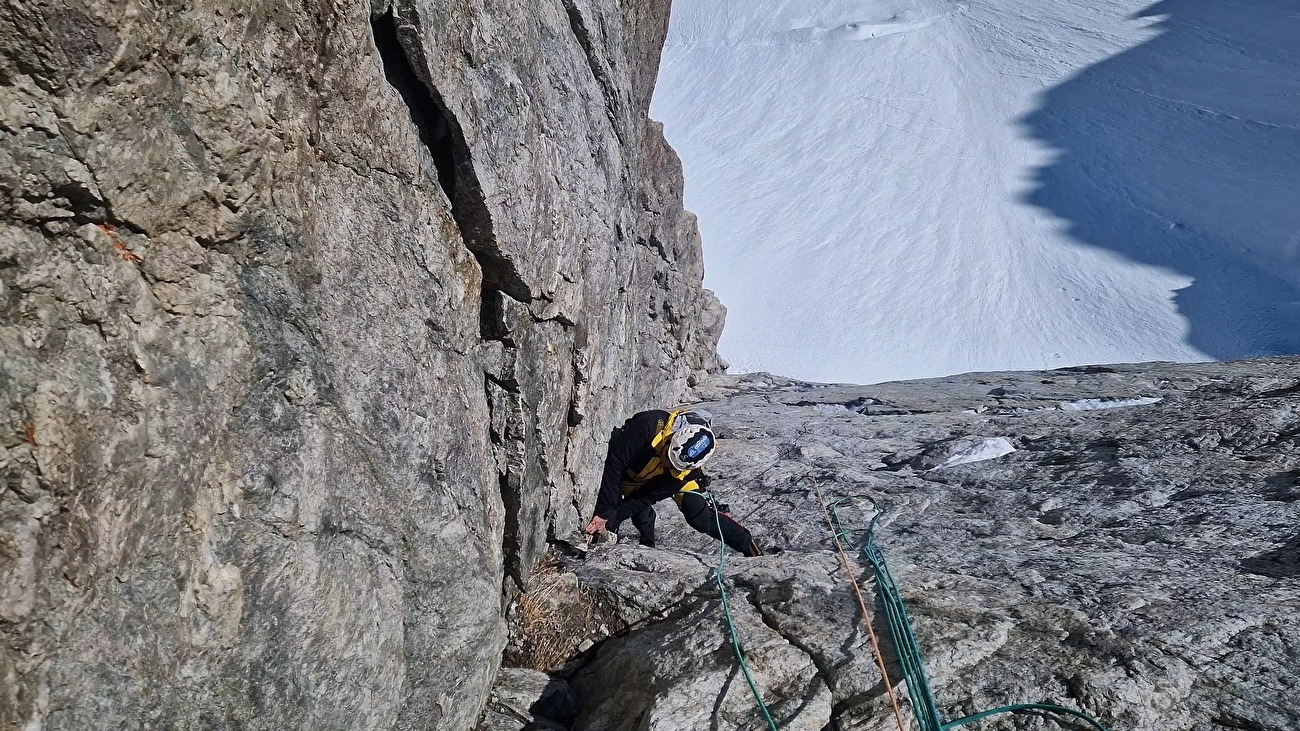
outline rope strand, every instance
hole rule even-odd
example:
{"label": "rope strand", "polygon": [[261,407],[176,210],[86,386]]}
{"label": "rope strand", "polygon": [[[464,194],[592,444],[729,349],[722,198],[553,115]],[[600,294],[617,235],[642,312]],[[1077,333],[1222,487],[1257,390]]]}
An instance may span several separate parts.
{"label": "rope strand", "polygon": [[903,669],[905,680],[912,698],[912,707],[922,731],[947,731],[976,722],[995,715],[1032,710],[1044,711],[1085,721],[1097,731],[1110,731],[1100,721],[1081,711],[1053,704],[1041,703],[1018,704],[999,707],[944,723],[939,712],[922,663],[922,654],[912,629],[899,589],[890,572],[884,556],[876,543],[876,527],[881,514],[877,512],[865,529],[845,530],[839,518],[838,507],[852,498],[844,497],[834,501],[827,507],[838,536],[845,536],[853,532],[866,532],[860,551],[872,566],[876,577],[878,594],[887,619],[899,664]]}
{"label": "rope strand", "polygon": [[725,554],[727,546],[722,537],[720,518],[716,502],[711,494],[707,494],[706,498],[713,510],[718,532],[719,548],[719,561],[715,571],[715,580],[720,593],[722,606],[730,640],[739,666],[765,720],[770,731],[779,731],[777,724],[771,715],[753,678],[741,648],[739,636],[736,630],[725,585]]}
{"label": "rope strand", "polygon": [[856,577],[851,568],[839,534],[836,530],[830,513],[816,479],[812,479],[816,495],[825,517],[828,528],[832,536],[843,569],[851,585],[861,611],[862,621],[868,633],[874,657],[882,677],[899,731],[907,731],[886,666],[871,620],[871,615],[866,604],[864,596]]}

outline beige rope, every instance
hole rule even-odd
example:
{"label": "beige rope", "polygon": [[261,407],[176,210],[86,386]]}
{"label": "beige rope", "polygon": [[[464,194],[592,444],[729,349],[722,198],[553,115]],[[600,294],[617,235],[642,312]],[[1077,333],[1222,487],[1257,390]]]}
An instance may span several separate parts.
{"label": "beige rope", "polygon": [[871,617],[864,596],[835,527],[821,492],[817,479],[809,478],[812,482],[820,505],[840,559],[841,565],[852,587],[861,611],[862,622],[867,630],[875,659],[882,676],[899,731],[908,731],[901,714],[891,681],[887,672],[883,656],[878,643],[877,637],[872,626]]}

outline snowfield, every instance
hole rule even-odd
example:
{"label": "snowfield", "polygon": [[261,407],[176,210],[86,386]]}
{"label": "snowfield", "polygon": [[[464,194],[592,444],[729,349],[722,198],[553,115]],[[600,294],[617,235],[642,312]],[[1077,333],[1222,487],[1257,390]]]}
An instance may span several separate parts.
{"label": "snowfield", "polygon": [[767,370],[811,380],[866,383],[979,370],[1032,369],[1091,363],[1219,359],[1300,351],[1300,5],[1292,0],[1012,0],[953,2],[941,0],[676,0],[652,111],[686,164],[687,206],[700,216],[709,284],[730,309],[720,351],[737,370]]}

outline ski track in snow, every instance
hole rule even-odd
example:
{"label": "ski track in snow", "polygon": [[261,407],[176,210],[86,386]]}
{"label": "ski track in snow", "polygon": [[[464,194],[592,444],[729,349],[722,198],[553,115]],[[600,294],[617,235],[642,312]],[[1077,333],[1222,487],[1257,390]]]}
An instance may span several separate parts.
{"label": "ski track in snow", "polygon": [[[1287,92],[1300,93],[1300,52],[1251,43],[1268,65],[1262,72],[1242,49],[1225,40],[1221,57],[1191,60],[1171,50],[1143,51],[1159,39],[1183,6],[1139,0],[1014,0],[957,3],[940,0],[828,0],[795,4],[774,0],[677,0],[652,110],[685,163],[688,207],[698,214],[706,252],[707,280],[730,310],[720,349],[736,370],[770,370],[812,380],[870,382],[972,371],[1054,367],[1087,363],[1202,359],[1300,350],[1300,288],[1287,310],[1288,285],[1300,287],[1300,213],[1289,212],[1284,190],[1300,191],[1300,139],[1290,134],[1300,117]],[[1238,80],[1230,64],[1283,79],[1216,99],[1197,86],[1220,68],[1224,88]],[[1160,117],[1181,140],[1163,143],[1132,106]],[[1259,215],[1232,214],[1253,230],[1239,234],[1222,214],[1255,205]],[[1147,66],[1131,72],[1112,64],[1140,51]],[[1060,113],[1049,103],[1061,89],[1071,90]],[[1275,300],[1250,300],[1256,288]],[[1292,38],[1282,20],[1275,37]],[[1228,32],[1205,20],[1205,32]],[[1214,320],[1214,301],[1228,309]]]}

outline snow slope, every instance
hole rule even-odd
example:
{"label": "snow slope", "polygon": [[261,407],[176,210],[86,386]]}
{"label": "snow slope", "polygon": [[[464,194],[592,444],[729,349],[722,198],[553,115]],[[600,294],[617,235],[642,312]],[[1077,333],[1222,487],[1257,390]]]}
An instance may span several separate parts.
{"label": "snow slope", "polygon": [[1300,5],[1288,0],[987,0],[676,0],[653,108],[686,165],[687,205],[700,216],[709,284],[730,309],[720,351],[739,370],[770,370],[813,380],[867,382],[984,370],[1053,367],[1083,363],[1213,359],[1300,352],[1300,39]]}

